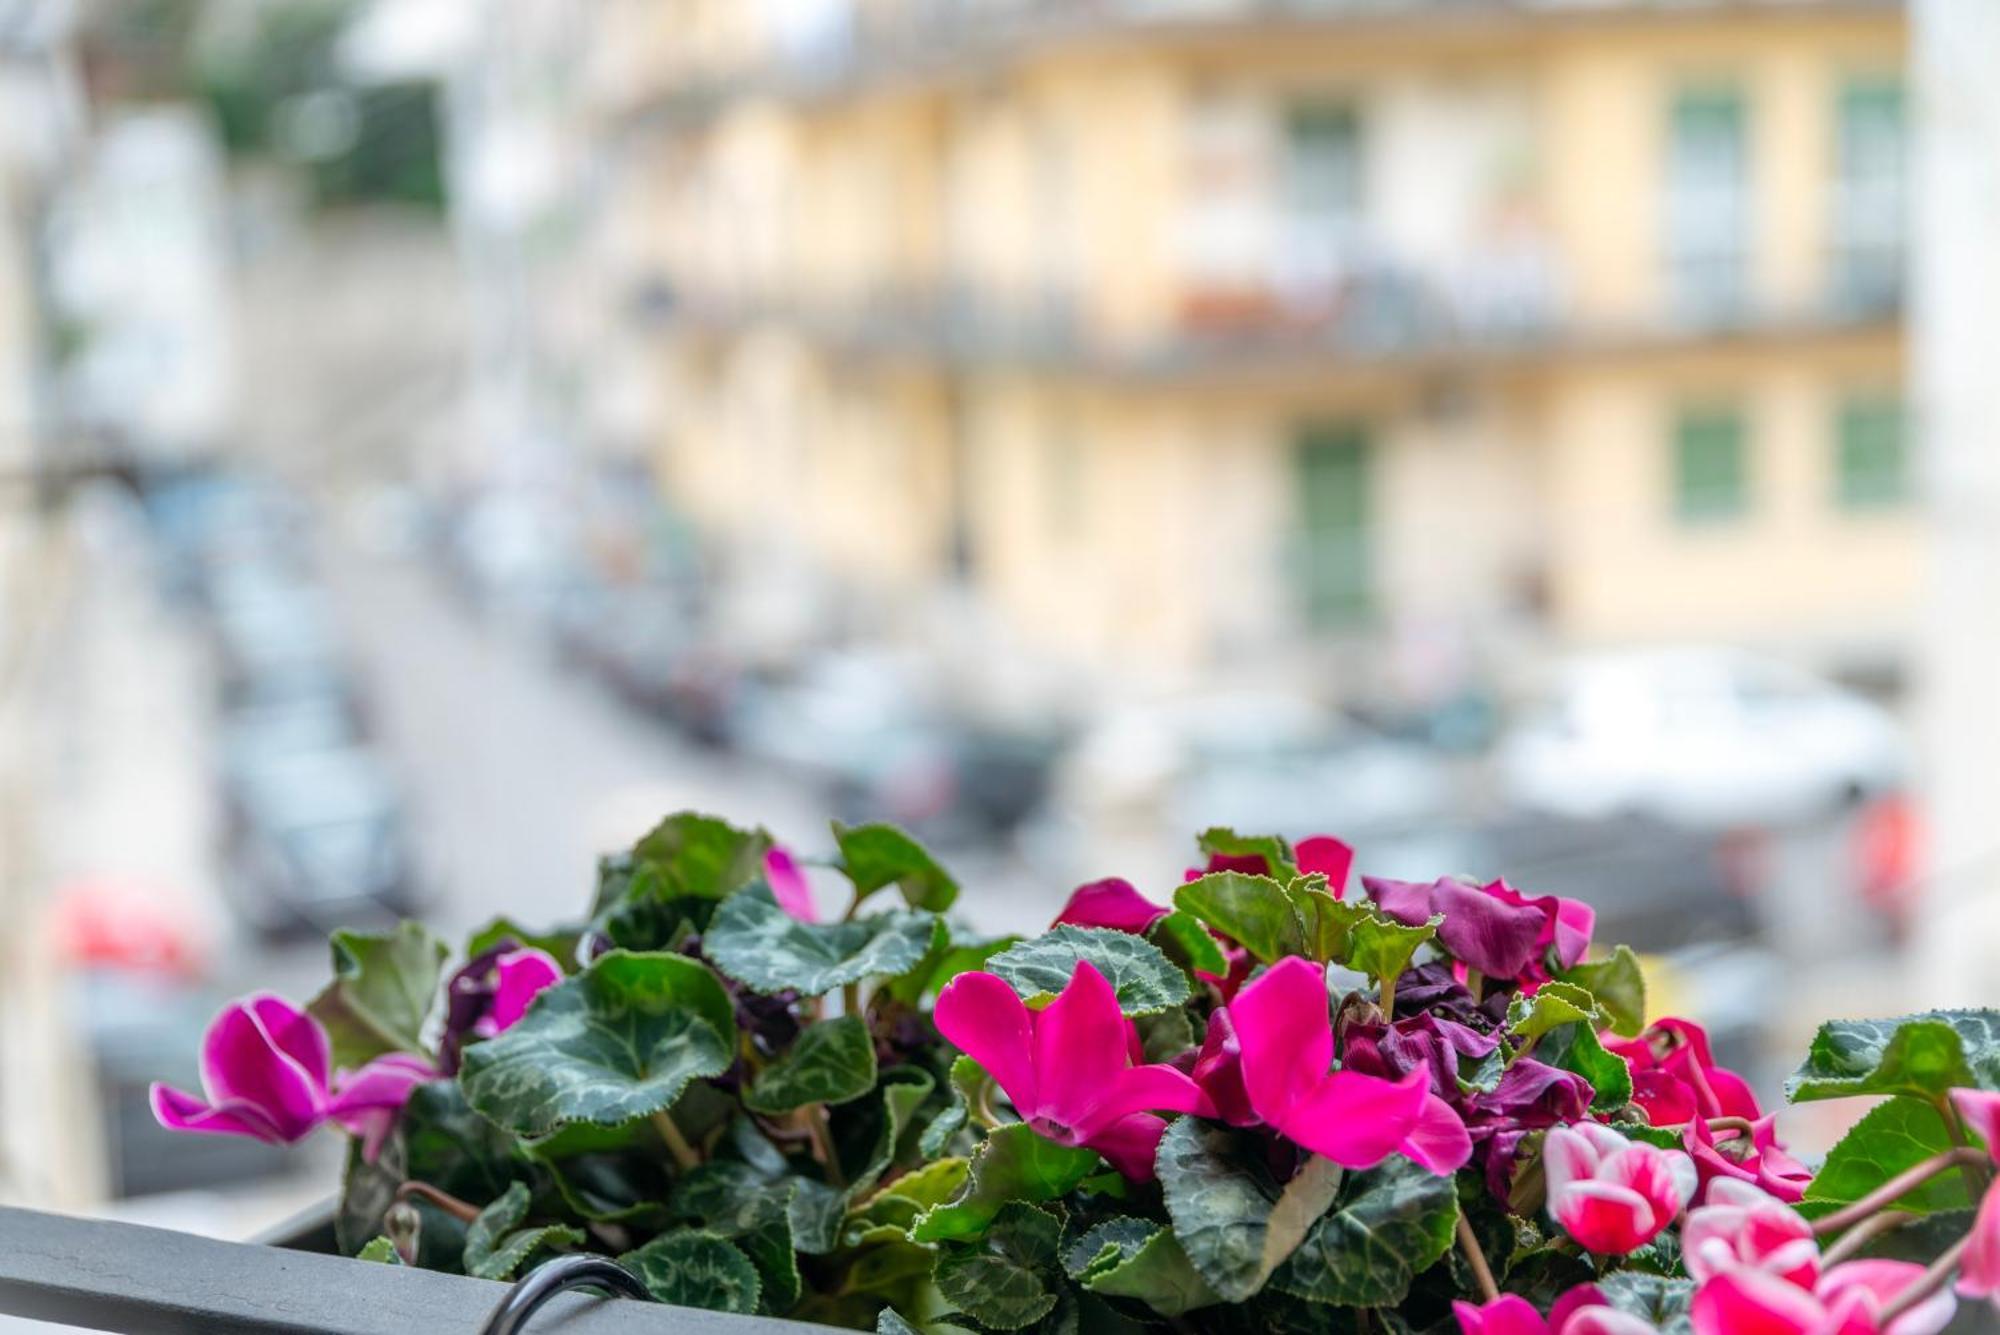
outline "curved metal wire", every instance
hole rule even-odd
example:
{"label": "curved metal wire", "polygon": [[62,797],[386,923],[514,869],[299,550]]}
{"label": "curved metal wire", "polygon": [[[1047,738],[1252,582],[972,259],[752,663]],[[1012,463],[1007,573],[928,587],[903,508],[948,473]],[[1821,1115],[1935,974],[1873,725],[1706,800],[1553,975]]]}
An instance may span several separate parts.
{"label": "curved metal wire", "polygon": [[601,1256],[574,1255],[547,1262],[514,1285],[496,1307],[481,1330],[481,1335],[520,1335],[535,1312],[559,1294],[580,1287],[597,1287],[626,1298],[651,1300],[643,1284],[627,1270]]}

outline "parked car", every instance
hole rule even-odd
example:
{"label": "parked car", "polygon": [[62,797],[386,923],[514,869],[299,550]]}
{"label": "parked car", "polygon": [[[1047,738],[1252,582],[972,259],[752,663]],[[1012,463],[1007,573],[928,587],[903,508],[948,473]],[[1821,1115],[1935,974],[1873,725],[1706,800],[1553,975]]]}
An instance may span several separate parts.
{"label": "parked car", "polygon": [[1507,796],[1524,805],[1580,817],[1632,812],[1699,827],[1766,825],[1805,818],[1900,786],[1908,772],[1907,743],[1902,728],[1884,708],[1823,680],[1757,655],[1726,649],[1686,648],[1601,654],[1575,660],[1560,669],[1535,705],[1504,739],[1497,753],[1497,769]]}
{"label": "parked car", "polygon": [[378,758],[366,747],[349,744],[239,756],[229,778],[231,823],[227,881],[231,900],[247,922],[273,936],[298,927],[322,930],[361,918],[407,915],[419,907],[414,863],[400,795]]}

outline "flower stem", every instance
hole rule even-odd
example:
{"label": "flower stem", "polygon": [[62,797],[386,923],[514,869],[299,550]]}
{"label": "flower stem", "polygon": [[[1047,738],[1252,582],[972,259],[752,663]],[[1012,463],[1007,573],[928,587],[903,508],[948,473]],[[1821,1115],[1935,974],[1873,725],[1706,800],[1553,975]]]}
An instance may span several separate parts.
{"label": "flower stem", "polygon": [[1457,1220],[1457,1238],[1480,1291],[1483,1302],[1491,1302],[1499,1298],[1499,1290],[1487,1259],[1468,1220],[1461,1210]]}
{"label": "flower stem", "polygon": [[1707,1119],[1706,1124],[1710,1131],[1733,1130],[1745,1135],[1755,1135],[1755,1126],[1749,1119],[1732,1116],[1721,1116]]}
{"label": "flower stem", "polygon": [[849,1016],[859,1016],[861,1012],[860,984],[856,982],[845,984],[842,989],[843,1009],[843,1014]]}
{"label": "flower stem", "polygon": [[1913,1166],[1854,1203],[1815,1222],[1813,1228],[1816,1236],[1825,1237],[1853,1226],[1892,1204],[1905,1194],[1942,1173],[1954,1168],[1977,1163],[1984,1153],[1965,1146],[1940,1153]]}
{"label": "flower stem", "polygon": [[[1965,1148],[1970,1146],[1970,1136],[1956,1106],[1948,1096],[1936,1104],[1946,1128],[1947,1134],[1955,1146]],[[1992,1183],[1992,1166],[1988,1159],[1981,1157],[1978,1162],[1964,1165],[1971,1196],[1978,1199]]]}
{"label": "flower stem", "polygon": [[1884,1211],[1856,1225],[1825,1250],[1822,1256],[1822,1265],[1829,1267],[1854,1255],[1877,1237],[1901,1227],[1908,1222],[1908,1217],[1899,1211]]}
{"label": "flower stem", "polygon": [[1386,1021],[1393,1022],[1397,983],[1400,975],[1391,975],[1380,983],[1379,1006]]}
{"label": "flower stem", "polygon": [[401,1201],[414,1197],[433,1205],[465,1223],[471,1223],[480,1213],[478,1208],[423,1181],[411,1180],[399,1185],[395,1193],[395,1200]]}
{"label": "flower stem", "polygon": [[1945,1252],[1915,1281],[1884,1306],[1876,1319],[1876,1328],[1888,1330],[1895,1318],[1910,1310],[1934,1294],[1952,1278],[1971,1239],[1969,1235],[1962,1238]]}
{"label": "flower stem", "polygon": [[692,1170],[700,1163],[699,1157],[666,1110],[662,1109],[652,1115],[652,1122],[679,1168],[684,1172]]}
{"label": "flower stem", "polygon": [[823,1166],[832,1185],[844,1189],[847,1183],[831,1140],[829,1115],[824,1104],[812,1104],[806,1111],[806,1125],[812,1142],[814,1157]]}

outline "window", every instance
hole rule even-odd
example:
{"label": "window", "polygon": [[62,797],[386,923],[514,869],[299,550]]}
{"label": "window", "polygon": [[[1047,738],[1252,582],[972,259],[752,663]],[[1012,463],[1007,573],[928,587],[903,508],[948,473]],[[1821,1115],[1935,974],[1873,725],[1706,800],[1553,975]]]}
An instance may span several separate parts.
{"label": "window", "polygon": [[1679,315],[1703,321],[1727,319],[1741,311],[1749,220],[1746,110],[1741,92],[1724,86],[1683,89],[1672,104],[1666,187],[1666,253],[1672,302]]}
{"label": "window", "polygon": [[1834,296],[1843,309],[1859,312],[1894,310],[1902,296],[1906,235],[1906,148],[1903,83],[1893,75],[1849,79],[1839,91],[1837,147],[1831,226]]}
{"label": "window", "polygon": [[1839,409],[1836,433],[1837,501],[1846,509],[1863,510],[1897,505],[1906,499],[1908,492],[1905,421],[1901,401],[1889,394],[1851,397]]}
{"label": "window", "polygon": [[1301,528],[1297,580],[1309,624],[1326,629],[1350,624],[1366,613],[1370,603],[1371,448],[1363,429],[1350,425],[1320,425],[1302,430],[1295,452]]}
{"label": "window", "polygon": [[1740,410],[1714,407],[1682,411],[1674,428],[1674,511],[1683,522],[1697,523],[1724,520],[1741,515],[1748,507],[1748,487],[1744,421]]}
{"label": "window", "polygon": [[1317,103],[1292,106],[1285,119],[1284,218],[1277,261],[1279,289],[1295,299],[1309,300],[1327,293],[1339,282],[1345,265],[1352,262],[1361,228],[1363,201],[1362,129],[1359,114],[1350,104]]}

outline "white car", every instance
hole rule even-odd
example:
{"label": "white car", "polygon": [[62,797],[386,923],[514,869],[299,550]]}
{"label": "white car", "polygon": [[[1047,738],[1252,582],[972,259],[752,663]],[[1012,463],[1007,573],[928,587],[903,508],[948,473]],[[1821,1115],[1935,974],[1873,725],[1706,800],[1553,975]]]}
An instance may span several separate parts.
{"label": "white car", "polygon": [[1805,818],[1898,786],[1908,777],[1908,745],[1902,728],[1887,710],[1849,691],[1781,663],[1732,649],[1683,648],[1609,653],[1574,660],[1556,673],[1549,692],[1502,741],[1496,760],[1507,795],[1520,804],[1580,817],[1634,812],[1704,829],[1761,825]]}

